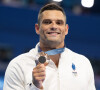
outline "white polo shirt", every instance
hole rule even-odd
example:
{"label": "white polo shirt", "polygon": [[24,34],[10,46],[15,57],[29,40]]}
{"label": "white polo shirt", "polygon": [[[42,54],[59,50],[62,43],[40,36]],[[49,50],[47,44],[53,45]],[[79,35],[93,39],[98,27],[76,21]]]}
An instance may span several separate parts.
{"label": "white polo shirt", "polygon": [[[95,87],[94,81],[94,77],[93,70],[90,63],[88,59],[82,55],[78,54],[74,52],[73,52],[67,48],[64,49],[66,50],[62,53],[61,54],[59,61],[58,69],[52,60],[51,59],[49,63],[46,67],[46,77],[43,83],[43,90],[96,90]],[[30,52],[23,54],[13,59],[9,64],[6,71],[5,76],[4,85],[3,90],[40,90],[33,84],[32,83],[32,71],[36,66],[36,62],[35,64],[36,57],[38,54],[38,44],[34,49],[30,50]]]}

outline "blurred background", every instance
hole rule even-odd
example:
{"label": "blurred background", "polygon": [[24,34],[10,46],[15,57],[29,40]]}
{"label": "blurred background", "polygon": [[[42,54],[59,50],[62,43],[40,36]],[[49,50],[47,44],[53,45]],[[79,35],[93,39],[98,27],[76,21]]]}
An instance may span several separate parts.
{"label": "blurred background", "polygon": [[36,35],[35,31],[34,24],[37,23],[37,16],[40,8],[44,5],[51,2],[56,3],[62,6],[64,9],[66,13],[67,17],[67,22],[69,25],[69,32],[67,36],[66,37],[65,42],[67,47],[75,52],[85,55],[90,61],[93,67],[95,76],[95,82],[97,90],[100,90],[100,0],[0,0],[0,90],[3,90],[3,86],[4,78],[5,71],[8,64],[13,58],[23,53],[27,52],[32,48],[34,48],[36,44],[39,40],[38,35]]}

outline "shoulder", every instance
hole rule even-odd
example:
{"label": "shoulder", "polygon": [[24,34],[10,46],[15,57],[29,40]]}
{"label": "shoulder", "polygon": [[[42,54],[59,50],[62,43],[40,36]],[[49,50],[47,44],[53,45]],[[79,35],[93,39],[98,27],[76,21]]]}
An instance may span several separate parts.
{"label": "shoulder", "polygon": [[30,64],[35,65],[35,61],[34,63],[35,59],[35,55],[36,55],[35,49],[31,49],[29,52],[25,53],[22,54],[18,56],[11,60],[8,66],[10,69],[10,67],[13,68],[11,67],[16,68],[20,68],[21,66],[21,68],[25,66],[26,68],[27,64]]}
{"label": "shoulder", "polygon": [[[72,51],[72,50],[66,48],[65,53],[69,55],[66,55],[69,56],[71,61],[71,62],[75,64],[79,70],[80,71],[82,71],[83,73],[83,71],[87,73],[89,77],[92,75],[93,75],[93,69],[89,59],[83,55],[77,53]],[[67,58],[68,57],[66,57],[66,58]]]}
{"label": "shoulder", "polygon": [[81,54],[75,52],[67,48],[65,50],[66,54],[68,54],[69,58],[70,56],[73,62],[77,62],[77,63],[89,66],[91,66],[91,64],[88,58],[85,56]]}
{"label": "shoulder", "polygon": [[5,79],[10,78],[11,81],[11,79],[15,79],[15,78],[19,80],[23,79],[22,80],[23,82],[24,78],[23,76],[26,74],[27,74],[27,72],[33,69],[34,66],[35,68],[35,57],[34,57],[36,53],[34,49],[33,49],[27,53],[22,54],[18,56],[11,60],[6,70],[5,77],[7,78]]}

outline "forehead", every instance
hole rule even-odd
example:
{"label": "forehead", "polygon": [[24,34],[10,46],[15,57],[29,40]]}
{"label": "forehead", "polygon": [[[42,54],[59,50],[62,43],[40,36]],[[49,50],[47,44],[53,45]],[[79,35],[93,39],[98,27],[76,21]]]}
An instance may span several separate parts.
{"label": "forehead", "polygon": [[61,20],[65,20],[65,16],[64,15],[61,11],[55,10],[47,10],[43,12],[42,15],[42,20],[47,19],[52,19],[55,20],[53,19],[59,20],[57,19]]}

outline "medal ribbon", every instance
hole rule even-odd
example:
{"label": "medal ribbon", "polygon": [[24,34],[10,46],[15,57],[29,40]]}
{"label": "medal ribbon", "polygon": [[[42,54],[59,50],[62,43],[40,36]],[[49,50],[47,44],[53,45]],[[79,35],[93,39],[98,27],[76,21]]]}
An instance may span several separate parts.
{"label": "medal ribbon", "polygon": [[[59,54],[63,52],[64,52],[65,48],[66,47],[63,48],[55,49],[44,52],[45,53],[49,55],[54,55]],[[43,52],[40,48],[39,46],[38,51],[39,52]]]}

